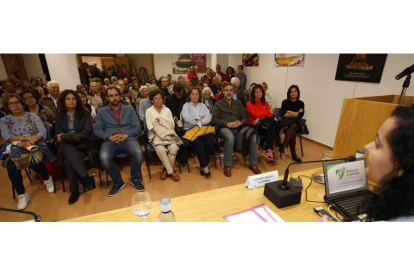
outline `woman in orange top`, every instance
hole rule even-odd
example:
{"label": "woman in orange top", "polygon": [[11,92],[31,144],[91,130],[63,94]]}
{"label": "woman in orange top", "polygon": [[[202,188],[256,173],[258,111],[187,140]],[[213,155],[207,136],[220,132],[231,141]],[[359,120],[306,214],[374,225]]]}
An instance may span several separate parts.
{"label": "woman in orange top", "polygon": [[276,122],[273,117],[273,112],[265,99],[265,91],[263,87],[259,84],[254,86],[251,93],[250,100],[247,104],[247,108],[248,118],[249,124],[256,128],[260,135],[266,136],[266,148],[265,157],[267,162],[271,165],[276,165],[275,155],[273,149],[277,131],[277,126]]}

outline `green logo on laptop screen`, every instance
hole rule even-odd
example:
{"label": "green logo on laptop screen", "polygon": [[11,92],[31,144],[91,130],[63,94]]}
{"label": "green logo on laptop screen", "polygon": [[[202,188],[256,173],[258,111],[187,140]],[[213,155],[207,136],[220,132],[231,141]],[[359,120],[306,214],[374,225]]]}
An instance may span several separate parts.
{"label": "green logo on laptop screen", "polygon": [[335,173],[336,173],[336,176],[337,174],[340,180],[344,177],[345,173],[345,167],[341,168],[343,169],[337,169]]}

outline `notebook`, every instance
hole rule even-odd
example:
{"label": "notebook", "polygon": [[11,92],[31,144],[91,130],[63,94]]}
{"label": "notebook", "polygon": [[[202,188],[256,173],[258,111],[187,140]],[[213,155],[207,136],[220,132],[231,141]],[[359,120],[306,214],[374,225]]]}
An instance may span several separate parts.
{"label": "notebook", "polygon": [[324,162],[323,166],[325,178],[325,184],[326,194],[325,201],[332,206],[343,216],[345,221],[360,220],[365,213],[365,204],[372,194],[369,190],[368,180],[365,174],[365,158],[360,158],[353,162],[341,161],[328,161]]}
{"label": "notebook", "polygon": [[268,207],[263,203],[254,206],[250,208],[233,213],[223,216],[223,218],[230,222],[283,222],[285,221],[281,218]]}

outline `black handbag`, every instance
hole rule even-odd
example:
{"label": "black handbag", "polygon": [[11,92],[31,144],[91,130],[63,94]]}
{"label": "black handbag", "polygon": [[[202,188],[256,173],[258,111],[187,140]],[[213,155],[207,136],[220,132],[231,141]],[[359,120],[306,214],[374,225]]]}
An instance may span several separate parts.
{"label": "black handbag", "polygon": [[272,117],[266,117],[264,118],[258,122],[258,125],[262,128],[266,130],[268,130],[275,121]]}

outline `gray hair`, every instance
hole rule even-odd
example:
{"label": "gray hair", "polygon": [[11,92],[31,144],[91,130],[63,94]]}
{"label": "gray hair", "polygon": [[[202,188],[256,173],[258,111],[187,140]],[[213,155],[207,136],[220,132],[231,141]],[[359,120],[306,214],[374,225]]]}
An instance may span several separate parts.
{"label": "gray hair", "polygon": [[104,81],[108,80],[109,81],[111,80],[108,78],[104,78]]}
{"label": "gray hair", "polygon": [[141,86],[139,90],[139,92],[141,92],[145,89],[148,88],[148,87],[144,85],[145,86]]}
{"label": "gray hair", "polygon": [[235,77],[231,78],[231,84],[236,86],[240,86],[240,82],[239,78]]}
{"label": "gray hair", "polygon": [[151,84],[147,86],[147,90],[148,94],[151,92],[159,89],[158,86]]}
{"label": "gray hair", "polygon": [[205,90],[206,91],[210,93],[211,94],[212,94],[212,90],[208,87],[204,87],[202,91],[203,94]]}
{"label": "gray hair", "polygon": [[52,80],[47,83],[47,88],[51,88],[49,87],[53,84],[55,84],[59,86],[58,82],[54,80]]}
{"label": "gray hair", "polygon": [[111,81],[115,79],[116,81],[117,79],[117,77],[113,76],[111,77]]}

